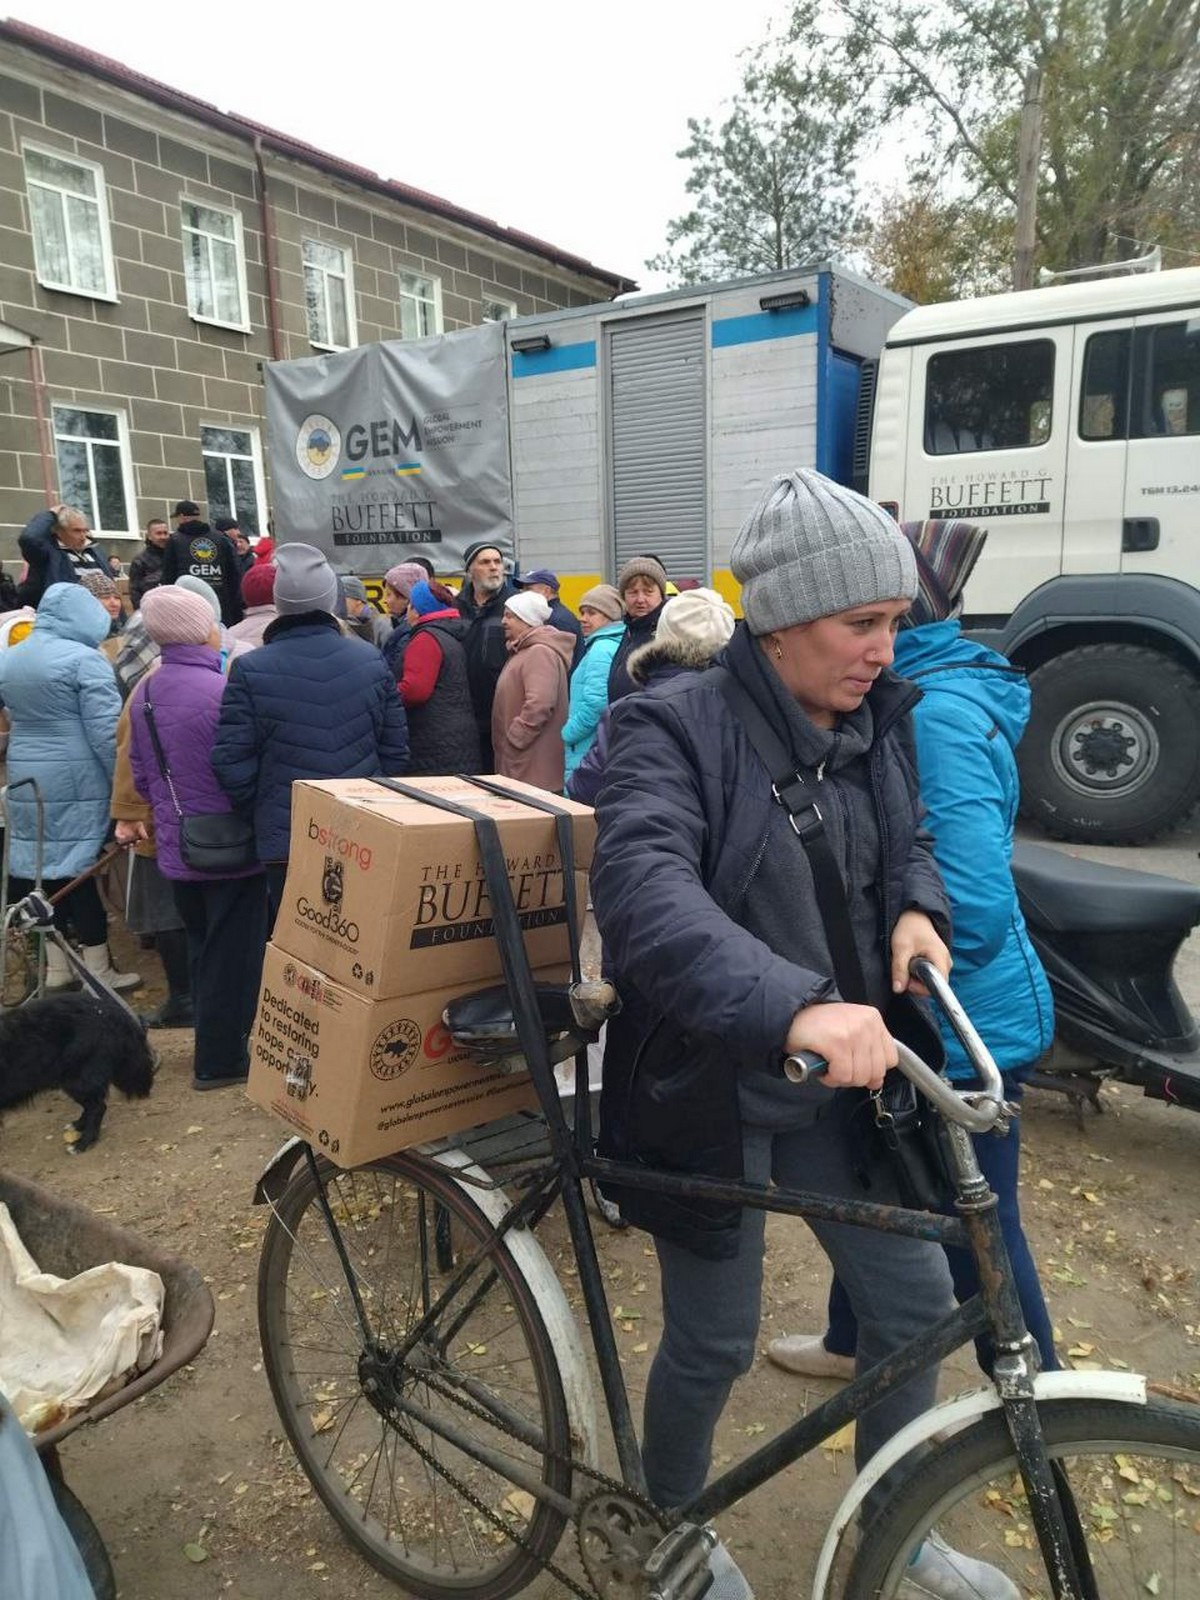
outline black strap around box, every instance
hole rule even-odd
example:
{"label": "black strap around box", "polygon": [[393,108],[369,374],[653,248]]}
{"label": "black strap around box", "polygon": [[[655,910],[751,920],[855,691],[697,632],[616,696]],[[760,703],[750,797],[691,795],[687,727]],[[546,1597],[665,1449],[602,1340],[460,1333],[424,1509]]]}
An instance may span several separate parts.
{"label": "black strap around box", "polygon": [[[466,804],[381,775],[370,780],[387,790],[473,822],[493,911],[496,939],[521,1046],[556,1144],[566,1131],[531,967],[509,879],[498,827],[494,818]],[[526,798],[506,791],[510,798]],[[567,904],[568,919],[573,914]]]}

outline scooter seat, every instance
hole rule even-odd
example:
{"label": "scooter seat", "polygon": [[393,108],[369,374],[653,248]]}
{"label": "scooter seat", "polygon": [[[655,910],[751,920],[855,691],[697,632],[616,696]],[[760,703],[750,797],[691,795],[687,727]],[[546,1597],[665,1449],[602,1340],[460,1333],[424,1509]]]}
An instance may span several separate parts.
{"label": "scooter seat", "polygon": [[1031,926],[1062,933],[1125,933],[1175,930],[1186,932],[1200,922],[1200,887],[1157,874],[1085,860],[1048,847],[1019,843],[1013,849],[1012,870],[1024,913]]}

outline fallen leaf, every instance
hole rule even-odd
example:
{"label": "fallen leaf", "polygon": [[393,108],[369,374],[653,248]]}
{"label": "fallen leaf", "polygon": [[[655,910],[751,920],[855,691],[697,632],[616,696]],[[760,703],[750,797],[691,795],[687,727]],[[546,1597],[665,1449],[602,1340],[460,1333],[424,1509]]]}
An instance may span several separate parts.
{"label": "fallen leaf", "polygon": [[205,1562],[208,1558],[208,1552],[201,1544],[190,1542],[183,1546],[183,1552],[188,1560],[197,1564]]}

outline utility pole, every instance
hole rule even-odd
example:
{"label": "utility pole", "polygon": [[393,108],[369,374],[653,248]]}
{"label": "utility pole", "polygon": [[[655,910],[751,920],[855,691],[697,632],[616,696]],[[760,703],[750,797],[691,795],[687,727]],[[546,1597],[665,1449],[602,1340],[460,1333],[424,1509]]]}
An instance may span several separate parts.
{"label": "utility pole", "polygon": [[1024,82],[1024,96],[1019,133],[1016,224],[1013,269],[1013,287],[1015,291],[1033,288],[1033,269],[1036,240],[1035,227],[1042,125],[1041,70],[1034,65],[1027,69]]}

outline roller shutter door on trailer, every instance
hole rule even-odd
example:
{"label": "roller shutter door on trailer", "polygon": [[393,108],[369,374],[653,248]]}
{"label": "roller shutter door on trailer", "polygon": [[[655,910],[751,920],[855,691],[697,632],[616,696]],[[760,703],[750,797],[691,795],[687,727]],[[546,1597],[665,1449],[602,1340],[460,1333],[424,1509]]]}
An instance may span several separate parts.
{"label": "roller shutter door on trailer", "polygon": [[662,559],[671,578],[708,578],[705,322],[701,315],[625,323],[607,330],[611,508],[616,569],[633,556],[651,551]]}

